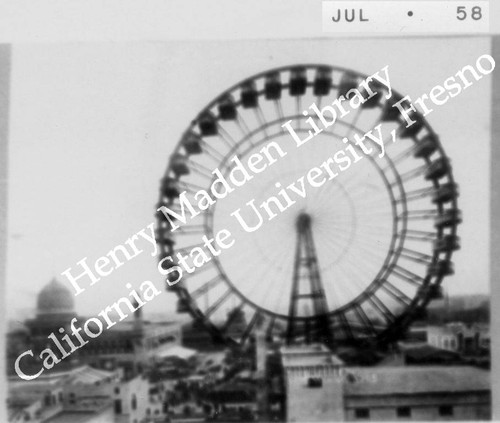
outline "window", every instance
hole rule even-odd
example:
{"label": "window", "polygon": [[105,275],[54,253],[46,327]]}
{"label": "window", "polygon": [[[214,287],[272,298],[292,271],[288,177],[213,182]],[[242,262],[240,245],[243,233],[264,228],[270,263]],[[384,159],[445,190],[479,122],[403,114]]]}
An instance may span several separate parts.
{"label": "window", "polygon": [[409,407],[399,407],[396,409],[397,415],[397,417],[407,418],[411,417],[411,408]]}
{"label": "window", "polygon": [[120,388],[119,387],[115,387],[114,391],[116,395],[120,394]]}
{"label": "window", "polygon": [[439,406],[439,415],[442,416],[453,416],[453,407],[449,405]]}
{"label": "window", "polygon": [[132,397],[131,402],[131,406],[132,410],[136,410],[137,408],[137,398],[135,394],[133,394]]}
{"label": "window", "polygon": [[369,409],[367,408],[357,408],[353,411],[355,411],[355,418],[358,419],[369,419],[370,415]]}
{"label": "window", "polygon": [[114,411],[116,415],[122,414],[122,403],[120,399],[114,401]]}
{"label": "window", "polygon": [[308,381],[308,387],[313,388],[318,388],[322,387],[322,378],[316,377],[314,378],[309,378]]}

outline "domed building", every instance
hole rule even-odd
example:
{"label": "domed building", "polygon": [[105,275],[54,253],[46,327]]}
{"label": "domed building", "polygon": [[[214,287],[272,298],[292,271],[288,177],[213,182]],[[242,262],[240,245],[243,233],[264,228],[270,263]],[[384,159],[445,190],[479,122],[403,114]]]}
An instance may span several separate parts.
{"label": "domed building", "polygon": [[74,315],[74,297],[68,288],[54,278],[45,286],[39,294],[37,300],[37,318],[43,318],[49,316],[59,318],[66,317]]}
{"label": "domed building", "polygon": [[[72,319],[76,317],[74,296],[68,287],[54,278],[38,293],[37,302],[36,317],[25,322],[25,326],[29,329],[29,346],[33,351],[36,368],[40,367],[39,353],[46,348],[51,341],[47,338],[52,332],[55,337],[59,339],[63,336],[59,332],[59,328],[64,328],[66,332],[70,330],[70,324]],[[77,353],[64,360],[57,366],[59,371],[71,367],[79,363]]]}
{"label": "domed building", "polygon": [[[181,338],[180,328],[177,322],[150,322],[143,319],[140,307],[133,314],[122,320],[111,313],[109,315],[116,324],[102,331],[100,335],[92,339],[82,333],[87,343],[63,359],[53,367],[53,371],[59,372],[84,364],[103,369],[110,370],[121,368],[127,378],[139,373],[161,353],[179,343]],[[13,347],[8,349],[9,372],[13,373],[15,359],[23,352],[31,348],[34,357],[22,360],[25,373],[36,373],[42,366],[42,360],[38,357],[43,349],[50,348],[60,358],[62,358],[54,339],[58,340],[67,353],[70,349],[67,342],[62,339],[66,335],[79,347],[79,342],[72,334],[71,322],[76,318],[74,325],[81,328],[89,317],[76,315],[74,294],[67,286],[53,278],[40,292],[37,298],[36,317],[24,321],[24,330],[18,329],[9,332],[9,345]],[[102,320],[104,328],[106,324],[100,316],[93,316]]]}

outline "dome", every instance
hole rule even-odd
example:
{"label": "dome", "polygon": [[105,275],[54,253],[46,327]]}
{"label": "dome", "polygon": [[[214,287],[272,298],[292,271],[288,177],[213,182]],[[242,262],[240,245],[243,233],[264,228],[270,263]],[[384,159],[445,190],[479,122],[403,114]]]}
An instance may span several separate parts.
{"label": "dome", "polygon": [[46,285],[38,295],[37,306],[37,315],[73,313],[74,311],[74,300],[72,292],[63,284],[55,279],[52,279],[52,281]]}

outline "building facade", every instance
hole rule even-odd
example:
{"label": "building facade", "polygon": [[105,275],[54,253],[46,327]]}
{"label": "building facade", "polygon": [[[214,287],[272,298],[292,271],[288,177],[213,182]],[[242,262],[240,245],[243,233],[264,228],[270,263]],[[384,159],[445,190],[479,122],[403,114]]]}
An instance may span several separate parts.
{"label": "building facade", "polygon": [[410,420],[491,420],[491,392],[489,371],[469,366],[413,366],[347,367],[322,344],[282,348],[281,352],[286,395],[286,420],[291,422],[372,420],[379,421]]}

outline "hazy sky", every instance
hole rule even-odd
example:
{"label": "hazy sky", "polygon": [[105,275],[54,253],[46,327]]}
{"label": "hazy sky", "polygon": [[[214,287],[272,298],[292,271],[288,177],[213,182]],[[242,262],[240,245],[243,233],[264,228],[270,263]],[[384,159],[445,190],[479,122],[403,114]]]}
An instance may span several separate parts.
{"label": "hazy sky", "polygon": [[[300,63],[325,63],[371,74],[388,64],[393,88],[415,98],[491,50],[488,38],[440,38],[404,40],[352,40],[134,43],[18,45],[13,46],[9,158],[8,239],[7,275],[9,316],[17,310],[35,307],[36,293],[54,276],[67,283],[60,273],[84,257],[91,263],[153,221],[159,181],[166,167],[169,156],[183,131],[198,111],[223,90],[244,78],[272,67]],[[459,203],[464,215],[464,223],[459,230],[463,247],[454,257],[456,274],[446,281],[450,294],[489,292],[489,208],[490,96],[491,78],[486,77],[428,116],[453,164],[453,170],[461,192]],[[78,310],[87,314],[96,313],[128,292],[126,282],[138,287],[143,280],[152,280],[162,287],[161,278],[156,269],[156,260],[148,250],[76,298]],[[161,311],[172,312],[175,302],[171,294],[163,294],[148,305],[146,312]]]}

